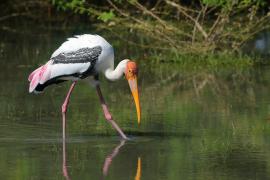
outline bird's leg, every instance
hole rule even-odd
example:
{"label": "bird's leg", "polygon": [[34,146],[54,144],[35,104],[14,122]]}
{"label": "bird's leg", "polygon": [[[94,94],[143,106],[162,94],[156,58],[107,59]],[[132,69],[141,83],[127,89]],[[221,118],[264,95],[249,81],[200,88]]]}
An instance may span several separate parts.
{"label": "bird's leg", "polygon": [[76,84],[76,81],[74,81],[71,86],[68,92],[64,102],[62,105],[62,123],[63,141],[65,141],[65,136],[66,138],[65,134],[66,124],[66,115],[67,109],[69,102],[70,96]]}
{"label": "bird's leg", "polygon": [[126,135],[125,135],[121,129],[116,123],[113,119],[112,116],[109,111],[104,99],[99,85],[96,85],[97,94],[98,94],[101,104],[105,117],[108,122],[112,124],[113,128],[115,128],[121,136],[124,139],[128,139]]}
{"label": "bird's leg", "polygon": [[68,173],[67,165],[66,158],[66,143],[65,139],[63,139],[62,146],[62,153],[63,157],[62,166],[62,170],[63,176],[64,176],[66,180],[70,180]]}

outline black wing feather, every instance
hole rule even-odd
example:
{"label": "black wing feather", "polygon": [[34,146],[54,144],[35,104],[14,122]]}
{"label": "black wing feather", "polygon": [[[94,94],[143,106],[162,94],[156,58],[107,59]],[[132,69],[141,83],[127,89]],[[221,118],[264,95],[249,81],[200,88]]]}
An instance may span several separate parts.
{"label": "black wing feather", "polygon": [[67,76],[72,76],[77,77],[82,79],[85,78],[90,75],[96,75],[96,73],[94,69],[94,67],[98,58],[102,51],[102,50],[101,46],[97,46],[92,48],[85,47],[87,48],[82,48],[72,52],[66,53],[62,53],[50,59],[53,60],[53,64],[58,64],[87,63],[91,63],[90,67],[84,72],[79,74],[78,73],[74,74],[59,76],[49,80],[43,84],[38,84],[38,86],[34,89],[39,92],[42,91],[48,86],[52,84],[57,84],[65,81],[67,80],[63,80],[59,79],[59,78]]}
{"label": "black wing feather", "polygon": [[92,63],[94,63],[98,60],[98,56],[100,55],[102,50],[101,46],[95,46],[97,47],[89,48],[88,47],[79,49],[76,51],[65,53],[61,53],[58,55],[52,58],[53,62],[53,64],[61,64],[78,63],[86,63],[90,62],[92,67]]}

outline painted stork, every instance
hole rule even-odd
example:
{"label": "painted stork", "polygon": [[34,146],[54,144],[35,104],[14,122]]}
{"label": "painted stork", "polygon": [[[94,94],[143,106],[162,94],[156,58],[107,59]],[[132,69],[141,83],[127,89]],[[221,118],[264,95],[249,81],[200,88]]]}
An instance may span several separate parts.
{"label": "painted stork", "polygon": [[30,81],[29,92],[40,93],[48,86],[52,84],[57,84],[68,80],[73,81],[62,106],[62,123],[63,139],[65,138],[66,114],[69,102],[70,96],[78,80],[85,80],[91,83],[96,89],[106,119],[117,131],[123,139],[127,139],[127,137],[113,119],[109,111],[102,94],[101,91],[98,78],[99,73],[103,73],[108,80],[114,81],[120,79],[124,74],[128,81],[135,103],[137,112],[138,124],[140,124],[140,105],[137,84],[137,77],[138,71],[136,63],[128,59],[122,60],[114,70],[114,52],[113,48],[105,39],[98,35],[84,34],[86,35],[80,35],[70,38],[59,47],[52,55],[48,62],[34,71],[29,75],[28,80]]}

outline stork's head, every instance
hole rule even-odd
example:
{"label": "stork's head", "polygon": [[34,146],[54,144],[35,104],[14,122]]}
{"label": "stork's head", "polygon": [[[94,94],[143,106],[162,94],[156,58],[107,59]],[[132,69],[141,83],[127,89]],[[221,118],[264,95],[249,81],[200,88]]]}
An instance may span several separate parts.
{"label": "stork's head", "polygon": [[136,63],[130,60],[129,60],[126,65],[125,74],[126,79],[127,79],[133,96],[135,103],[137,112],[138,124],[140,124],[141,115],[140,108],[139,94],[138,91],[137,83],[138,69]]}

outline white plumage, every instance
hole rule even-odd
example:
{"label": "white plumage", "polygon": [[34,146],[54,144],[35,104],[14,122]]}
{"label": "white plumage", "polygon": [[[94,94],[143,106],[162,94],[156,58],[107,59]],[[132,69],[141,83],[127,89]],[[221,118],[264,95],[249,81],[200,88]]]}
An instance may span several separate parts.
{"label": "white plumage", "polygon": [[[77,80],[81,78],[77,77],[73,77],[74,74],[82,74],[87,71],[90,67],[92,62],[76,63],[57,63],[56,65],[52,59],[57,57],[58,55],[63,54],[72,53],[84,48],[92,48],[100,46],[102,50],[100,55],[98,56],[98,60],[95,62],[94,69],[97,72],[103,72],[105,75],[105,71],[110,69],[112,72],[107,73],[108,77],[113,71],[114,65],[114,52],[113,48],[102,36],[96,35],[85,34],[83,35],[79,35],[72,38],[68,38],[68,40],[61,45],[58,49],[54,51],[49,61],[43,66],[37,69],[37,70],[30,74],[29,79],[30,83],[29,92],[38,91],[39,86],[42,92],[43,88],[42,85],[47,86],[43,85],[50,80],[57,78],[56,80]],[[117,75],[117,80],[121,76],[121,72],[113,72]],[[115,80],[115,77],[111,77],[111,80]]]}
{"label": "white plumage", "polygon": [[113,68],[114,66],[114,51],[112,46],[102,37],[98,35],[85,34],[83,35],[78,35],[72,38],[68,38],[68,40],[61,45],[57,50],[55,50],[51,57],[52,58],[60,54],[61,53],[66,53],[74,51],[76,51],[79,49],[87,47],[92,48],[98,45],[102,47],[102,52],[97,63],[96,67],[95,67],[97,71],[103,71],[108,68]]}
{"label": "white plumage", "polygon": [[61,53],[67,53],[71,51],[75,51],[82,48],[87,47],[91,48],[96,46],[99,45],[104,47],[108,47],[112,48],[112,46],[102,37],[98,35],[85,34],[83,35],[77,35],[71,38],[68,38],[67,41],[62,44],[58,49],[54,51],[51,57],[52,58],[60,54]]}

